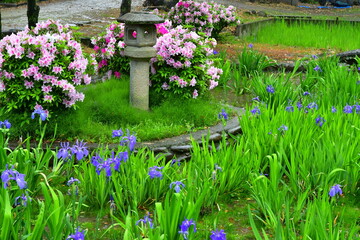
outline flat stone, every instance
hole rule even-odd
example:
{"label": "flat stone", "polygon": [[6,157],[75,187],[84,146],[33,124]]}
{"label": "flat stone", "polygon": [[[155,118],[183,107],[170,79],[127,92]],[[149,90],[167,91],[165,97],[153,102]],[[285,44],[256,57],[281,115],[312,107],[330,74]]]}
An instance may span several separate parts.
{"label": "flat stone", "polygon": [[345,52],[339,53],[335,56],[339,57],[341,62],[344,62],[348,64],[353,64],[357,63],[355,59],[355,57],[360,57],[360,49],[356,49],[356,50],[347,51]]}
{"label": "flat stone", "polygon": [[155,147],[157,148],[153,148],[152,151],[156,153],[164,153],[168,152],[168,149],[165,147]]}
{"label": "flat stone", "polygon": [[175,156],[174,153],[168,152],[166,153],[159,153],[155,156],[159,157],[157,158],[161,157],[165,157],[165,160],[168,161],[172,160],[174,157]]}
{"label": "flat stone", "polygon": [[192,145],[183,145],[181,146],[172,146],[170,149],[171,151],[183,153],[188,152],[190,152],[192,148]]}
{"label": "flat stone", "polygon": [[209,136],[209,141],[220,141],[222,139],[222,135],[218,133],[215,133]]}
{"label": "flat stone", "polygon": [[240,126],[236,126],[238,127],[235,127],[231,129],[228,130],[228,133],[233,135],[238,134],[239,134],[243,131],[242,130]]}
{"label": "flat stone", "polygon": [[177,158],[176,159],[181,162],[189,160],[191,157],[191,155],[190,154],[186,154],[184,155],[183,155]]}
{"label": "flat stone", "polygon": [[77,26],[83,26],[87,24],[91,24],[93,22],[89,21],[81,21],[79,22],[78,22],[73,23]]}

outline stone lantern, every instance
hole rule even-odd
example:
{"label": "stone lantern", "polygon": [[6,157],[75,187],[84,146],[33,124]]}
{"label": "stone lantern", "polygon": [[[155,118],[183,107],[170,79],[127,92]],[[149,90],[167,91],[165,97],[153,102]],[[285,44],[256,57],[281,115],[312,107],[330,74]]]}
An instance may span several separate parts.
{"label": "stone lantern", "polygon": [[130,59],[130,104],[135,107],[144,110],[149,110],[149,60],[157,55],[154,46],[156,43],[156,29],[155,24],[164,22],[164,19],[147,12],[130,12],[117,19],[120,22],[125,23],[125,32],[124,41],[126,45],[124,52]]}

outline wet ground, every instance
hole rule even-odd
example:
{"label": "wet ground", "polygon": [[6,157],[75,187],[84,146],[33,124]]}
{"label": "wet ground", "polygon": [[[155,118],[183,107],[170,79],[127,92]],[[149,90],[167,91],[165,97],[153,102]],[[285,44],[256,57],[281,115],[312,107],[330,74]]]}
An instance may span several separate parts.
{"label": "wet ground", "polygon": [[[56,19],[61,20],[65,23],[69,23],[86,22],[90,21],[94,22],[111,20],[109,15],[107,19],[103,20],[109,10],[117,10],[118,14],[111,17],[115,18],[119,16],[119,9],[121,4],[121,0],[49,0],[37,3],[40,7],[39,21],[50,19]],[[3,30],[14,29],[23,29],[27,24],[27,16],[26,14],[27,8],[26,4],[18,7],[4,8],[1,9],[2,15],[2,22]],[[133,6],[140,6],[140,1],[133,1]]]}
{"label": "wet ground", "polygon": [[[119,9],[121,4],[121,0],[46,0],[38,3],[40,10],[39,21],[50,19],[58,19],[66,23],[89,23],[94,24],[103,22],[108,23],[115,20],[119,15]],[[317,5],[301,4],[298,5],[305,5],[310,8],[304,8],[282,4],[264,4],[247,2],[243,0],[216,0],[216,2],[226,5],[233,5],[239,9],[261,11],[274,15],[306,15],[308,16],[323,15],[337,16],[343,19],[352,20],[360,20],[360,6],[355,6],[349,9],[316,9]],[[26,12],[27,8],[26,4],[18,7],[6,8],[1,8],[3,30],[16,29],[23,29],[27,22]],[[141,10],[143,0],[133,0],[132,3],[134,9]]]}

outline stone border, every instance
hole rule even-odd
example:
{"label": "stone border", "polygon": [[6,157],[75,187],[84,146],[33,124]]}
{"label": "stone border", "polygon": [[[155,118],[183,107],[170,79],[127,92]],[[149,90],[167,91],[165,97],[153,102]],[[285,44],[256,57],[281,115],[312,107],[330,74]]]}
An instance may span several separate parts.
{"label": "stone border", "polygon": [[[168,161],[174,158],[178,160],[185,160],[190,158],[190,153],[192,149],[191,141],[195,141],[201,144],[203,139],[213,142],[217,144],[221,141],[223,137],[227,138],[242,133],[239,121],[239,117],[245,114],[245,109],[243,108],[229,106],[236,112],[236,116],[228,120],[225,126],[221,123],[203,130],[201,130],[191,133],[164,139],[137,143],[135,151],[140,148],[146,148],[154,152],[156,155],[165,156]],[[88,149],[92,151],[98,148],[105,147],[109,149],[114,149],[118,148],[119,144],[87,143]],[[55,150],[60,148],[60,142],[55,142],[50,145],[50,149]],[[9,142],[8,146],[10,149],[14,149],[20,146],[17,142]],[[33,142],[29,144],[31,148],[35,148],[39,145]],[[42,148],[46,148],[48,144],[44,143]],[[25,147],[26,143],[21,145]]]}

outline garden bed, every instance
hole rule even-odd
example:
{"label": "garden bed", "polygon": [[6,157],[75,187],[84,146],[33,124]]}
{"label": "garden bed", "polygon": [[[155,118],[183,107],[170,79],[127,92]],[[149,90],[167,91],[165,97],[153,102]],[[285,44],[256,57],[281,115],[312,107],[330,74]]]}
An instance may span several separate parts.
{"label": "garden bed", "polygon": [[[31,88],[37,86],[39,94],[58,92],[53,101],[69,106],[85,92],[88,98],[78,105],[80,109],[65,111],[52,110],[50,120],[46,111],[36,105],[32,113],[21,114],[33,130],[29,137],[23,136],[21,147],[9,148],[8,142],[14,132],[22,130],[21,121],[0,119],[0,164],[2,184],[0,192],[0,239],[21,239],[25,236],[35,239],[153,239],[175,240],[220,239],[355,239],[360,237],[359,219],[360,211],[359,201],[360,183],[359,153],[360,109],[359,58],[354,66],[343,66],[337,57],[330,57],[300,48],[306,56],[301,61],[291,56],[296,65],[293,71],[263,72],[266,68],[275,64],[273,60],[259,51],[260,44],[244,41],[222,33],[216,52],[211,47],[204,52],[196,52],[200,64],[193,69],[185,68],[175,73],[176,67],[161,68],[162,61],[157,67],[158,78],[165,76],[164,80],[183,95],[188,95],[187,99],[177,97],[155,102],[150,112],[132,109],[128,103],[129,77],[113,72],[122,68],[126,70],[126,59],[122,58],[120,40],[116,60],[123,61],[110,73],[105,67],[115,63],[105,56],[114,41],[110,31],[115,32],[114,36],[121,36],[121,26],[111,25],[106,37],[97,38],[94,44],[99,64],[110,79],[72,89],[69,83],[88,82],[84,66],[75,66],[67,60],[80,52],[79,45],[64,33],[68,40],[56,42],[62,37],[56,35],[49,43],[58,43],[52,49],[61,49],[58,60],[62,65],[52,65],[49,69],[40,61],[38,69],[33,66],[28,69],[11,72],[18,64],[3,62],[2,90],[18,89],[41,101]],[[156,152],[138,143],[139,139],[161,138],[155,128],[165,128],[167,134],[172,134],[177,126],[188,132],[201,127],[208,127],[220,121],[216,136],[206,136],[172,150],[191,151],[185,159]],[[183,86],[189,84],[193,87],[207,74],[215,75],[218,85],[215,100],[208,95],[210,76],[203,81],[205,91],[201,98]],[[224,97],[246,108],[239,121],[236,134],[225,127],[236,119],[229,117],[230,109],[223,106]],[[42,148],[45,131],[64,138],[57,149]],[[28,42],[26,60],[33,61],[29,52],[51,44],[32,44]],[[33,71],[41,69],[48,75],[40,85]],[[170,87],[161,82],[156,97],[169,93]],[[164,34],[168,42],[186,30],[178,28],[168,35]],[[95,150],[80,139],[86,135],[88,139],[99,143]],[[9,60],[17,61],[7,47],[2,50]],[[181,76],[190,82],[185,84],[178,77],[182,72],[189,73]],[[18,98],[7,98],[7,108]],[[305,61],[303,73],[295,71]],[[200,42],[201,37],[192,32],[192,38]],[[147,127],[136,119],[141,119],[151,123]],[[37,139],[38,145],[32,146],[30,138]],[[53,76],[69,81],[59,83]],[[25,97],[19,104],[27,108]],[[205,64],[214,64],[203,72]],[[10,86],[19,79],[23,80],[18,85]],[[199,48],[211,40],[205,39]],[[102,134],[95,139],[93,133]],[[67,96],[69,88],[74,90]],[[59,90],[57,85],[66,87]]]}

